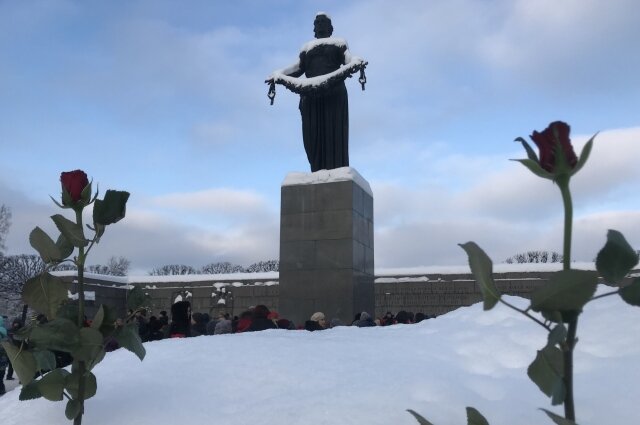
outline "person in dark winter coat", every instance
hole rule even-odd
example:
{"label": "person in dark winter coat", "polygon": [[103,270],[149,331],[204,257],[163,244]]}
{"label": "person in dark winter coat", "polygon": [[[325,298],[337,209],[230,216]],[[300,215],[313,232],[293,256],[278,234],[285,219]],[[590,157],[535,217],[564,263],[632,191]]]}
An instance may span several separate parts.
{"label": "person in dark winter coat", "polygon": [[260,331],[271,329],[277,329],[276,325],[272,320],[268,318],[270,312],[268,308],[264,305],[258,305],[254,308],[250,326],[248,327],[247,332]]}
{"label": "person in dark winter coat", "polygon": [[156,316],[152,315],[149,319],[148,326],[149,333],[148,334],[148,341],[152,341],[161,340],[165,337],[162,331],[163,324]]}
{"label": "person in dark winter coat", "polygon": [[403,310],[403,311],[398,312],[395,318],[397,324],[408,324],[412,323],[410,313]]}
{"label": "person in dark winter coat", "polygon": [[355,324],[356,326],[361,327],[371,327],[376,326],[376,324],[370,315],[366,312],[361,312],[360,317],[360,318]]}
{"label": "person in dark winter coat", "polygon": [[326,322],[325,315],[321,312],[315,312],[310,318],[310,320],[306,321],[305,324],[304,329],[308,331],[313,331],[324,330],[326,327]]}
{"label": "person in dark winter coat", "polygon": [[168,325],[169,323],[169,318],[166,311],[165,310],[161,310],[159,314],[159,318],[158,318],[162,325],[163,326]]}
{"label": "person in dark winter coat", "polygon": [[191,336],[191,307],[189,301],[180,301],[172,305],[171,310],[172,320],[170,326],[169,336],[172,338],[182,338]]}
{"label": "person in dark winter coat", "polygon": [[207,334],[207,329],[208,315],[201,313],[197,312],[192,314],[191,329],[191,337],[199,336]]}

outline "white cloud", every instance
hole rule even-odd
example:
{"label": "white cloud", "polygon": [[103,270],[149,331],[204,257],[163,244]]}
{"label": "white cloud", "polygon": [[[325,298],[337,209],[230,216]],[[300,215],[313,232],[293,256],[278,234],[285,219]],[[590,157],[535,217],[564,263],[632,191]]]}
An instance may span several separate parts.
{"label": "white cloud", "polygon": [[201,211],[216,213],[250,215],[254,215],[258,213],[265,213],[268,209],[268,205],[263,196],[253,191],[244,191],[225,188],[215,188],[202,191],[186,193],[175,193],[158,196],[151,200],[152,204],[160,207],[173,209]]}
{"label": "white cloud", "polygon": [[[376,258],[380,267],[440,264],[459,264],[466,258],[456,244],[476,240],[498,262],[518,252],[532,250],[562,250],[562,225],[563,209],[559,190],[552,182],[535,177],[524,167],[516,163],[508,164],[506,158],[500,159],[506,166],[483,169],[496,158],[471,157],[469,161],[456,155],[452,158],[445,158],[433,167],[437,170],[446,169],[446,164],[458,163],[458,168],[469,162],[476,173],[465,173],[460,190],[453,191],[431,185],[409,187],[401,183],[373,182],[376,218]],[[635,193],[640,171],[635,163],[640,154],[640,128],[604,131],[596,137],[591,157],[584,169],[574,177],[573,203],[574,207],[574,259],[590,262],[602,245],[608,228],[613,228],[625,232],[631,244],[640,244],[640,213],[638,201],[632,197],[618,198],[622,192]],[[575,149],[579,152],[588,137],[578,136]],[[514,157],[526,157],[524,151]]]}
{"label": "white cloud", "polygon": [[262,260],[278,258],[278,231],[277,222],[263,221],[259,226],[254,223],[244,223],[219,231],[166,218],[149,211],[137,211],[133,210],[121,222],[109,227],[96,250],[93,262],[106,261],[111,255],[124,256],[132,260],[132,269],[149,271],[158,266],[177,263],[190,265],[197,268],[211,262],[222,261],[229,261],[237,264],[246,265]]}

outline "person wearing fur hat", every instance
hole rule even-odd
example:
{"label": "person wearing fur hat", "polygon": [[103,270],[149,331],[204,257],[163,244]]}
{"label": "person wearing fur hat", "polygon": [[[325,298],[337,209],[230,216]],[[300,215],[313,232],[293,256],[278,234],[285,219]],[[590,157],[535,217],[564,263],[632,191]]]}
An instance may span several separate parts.
{"label": "person wearing fur hat", "polygon": [[172,318],[170,326],[170,331],[169,333],[171,338],[182,338],[191,336],[191,307],[189,301],[181,301],[174,303],[171,307],[171,312]]}
{"label": "person wearing fur hat", "polygon": [[215,326],[214,333],[214,335],[227,334],[233,333],[232,332],[232,322],[229,318],[224,317],[217,321],[217,322]]}
{"label": "person wearing fur hat", "polygon": [[358,327],[371,327],[376,326],[376,324],[372,318],[368,313],[363,311],[360,315],[360,319],[354,324]]}
{"label": "person wearing fur hat", "polygon": [[315,312],[310,318],[310,320],[306,321],[305,324],[304,329],[308,331],[313,331],[324,330],[326,327],[326,320],[325,315],[321,312]]}

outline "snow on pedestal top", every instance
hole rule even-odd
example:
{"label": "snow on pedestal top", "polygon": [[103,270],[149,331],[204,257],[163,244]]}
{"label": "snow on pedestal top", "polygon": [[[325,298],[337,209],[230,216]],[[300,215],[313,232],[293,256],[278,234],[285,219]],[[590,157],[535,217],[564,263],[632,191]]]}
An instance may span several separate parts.
{"label": "snow on pedestal top", "polygon": [[373,193],[369,184],[353,167],[342,167],[330,170],[320,170],[316,172],[290,172],[285,178],[282,184],[283,187],[288,186],[329,183],[343,181],[353,181],[370,195],[373,197]]}

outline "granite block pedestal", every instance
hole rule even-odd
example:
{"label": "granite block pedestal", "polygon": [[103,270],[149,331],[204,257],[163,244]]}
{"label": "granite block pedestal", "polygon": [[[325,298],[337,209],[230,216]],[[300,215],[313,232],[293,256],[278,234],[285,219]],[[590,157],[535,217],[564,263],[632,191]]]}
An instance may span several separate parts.
{"label": "granite block pedestal", "polygon": [[315,311],[324,312],[328,322],[337,317],[345,324],[351,324],[356,313],[366,311],[372,315],[375,313],[374,278],[373,196],[369,185],[353,168],[345,167],[334,170],[288,175],[281,189],[280,267],[279,276],[279,308],[281,317],[293,320],[296,325],[303,325]]}

